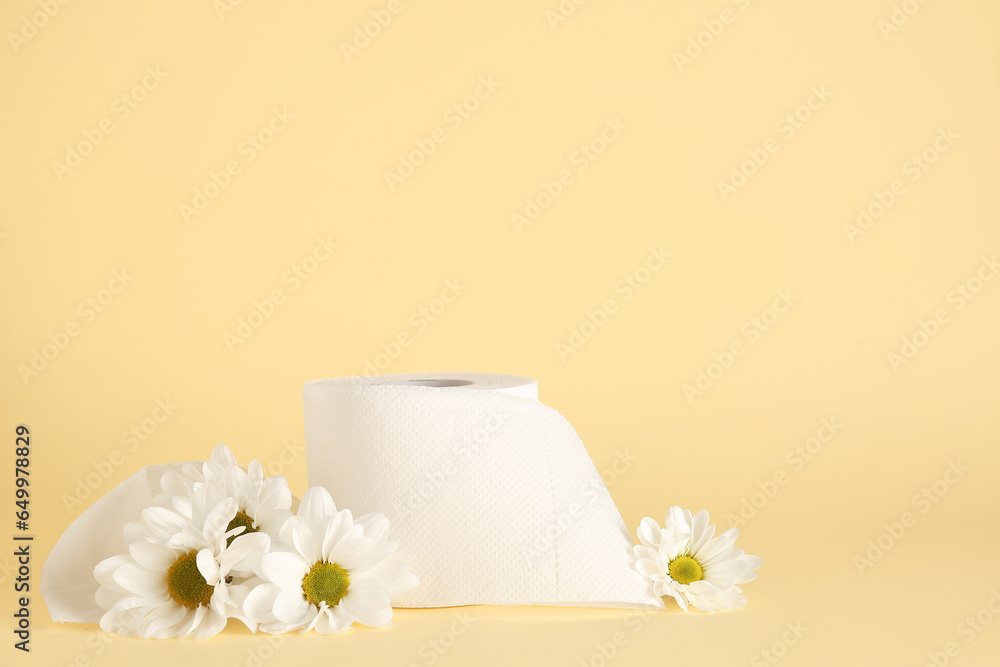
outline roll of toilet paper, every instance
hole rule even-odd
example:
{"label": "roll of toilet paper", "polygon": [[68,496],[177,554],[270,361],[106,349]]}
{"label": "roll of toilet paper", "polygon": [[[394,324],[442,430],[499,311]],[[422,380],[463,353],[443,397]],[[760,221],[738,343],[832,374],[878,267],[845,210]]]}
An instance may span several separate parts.
{"label": "roll of toilet paper", "polygon": [[397,607],[433,607],[478,604],[663,608],[662,600],[652,592],[652,584],[633,568],[632,538],[578,435],[565,418],[537,400],[537,382],[523,377],[465,373],[434,373],[430,374],[340,378],[308,382],[304,388],[305,431],[309,484],[326,486],[337,504],[359,514],[382,512],[389,518],[394,538],[409,557],[421,585],[392,601]]}

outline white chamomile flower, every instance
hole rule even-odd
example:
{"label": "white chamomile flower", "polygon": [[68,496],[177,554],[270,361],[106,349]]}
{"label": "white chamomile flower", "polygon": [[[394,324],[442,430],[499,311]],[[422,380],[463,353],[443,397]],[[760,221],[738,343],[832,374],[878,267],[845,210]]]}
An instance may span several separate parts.
{"label": "white chamomile flower", "polygon": [[313,629],[322,634],[336,634],[349,629],[354,622],[376,627],[391,627],[392,612],[391,597],[412,589],[418,584],[417,576],[409,572],[406,559],[396,551],[398,544],[387,540],[390,525],[383,514],[370,514],[354,520],[349,510],[338,511],[329,493],[322,487],[313,487],[303,496],[297,515],[287,519],[280,531],[281,546],[262,557],[260,570],[264,581],[249,592],[243,610],[263,631],[275,634],[296,630],[308,631]]}
{"label": "white chamomile flower", "polygon": [[163,507],[147,507],[142,514],[142,520],[131,525],[132,538],[128,552],[102,561],[95,567],[94,575],[100,585],[95,600],[106,612],[99,623],[103,631],[146,638],[189,637],[203,639],[222,631],[231,615],[240,618],[254,629],[252,621],[242,618],[241,608],[248,591],[245,585],[233,582],[231,572],[257,569],[262,554],[270,548],[270,538],[264,533],[246,535],[227,546],[227,541],[234,533],[226,529],[237,508],[237,502],[215,483],[203,483],[193,497],[191,517]]}
{"label": "white chamomile flower", "polygon": [[663,529],[649,516],[641,521],[638,532],[641,544],[634,547],[637,569],[653,581],[656,595],[671,595],[686,612],[689,604],[704,611],[739,608],[747,604],[738,585],[754,580],[757,576],[755,570],[763,564],[759,557],[746,555],[742,549],[733,549],[738,533],[738,528],[732,528],[714,538],[715,526],[709,524],[709,514],[703,510],[692,516],[690,511],[673,506],[667,512]]}
{"label": "white chamomile flower", "polygon": [[282,523],[291,515],[292,496],[284,476],[264,477],[261,464],[255,460],[251,461],[246,470],[240,467],[234,455],[226,445],[220,444],[214,448],[209,461],[199,464],[185,464],[180,472],[169,472],[164,475],[160,483],[163,494],[154,499],[155,503],[168,507],[182,514],[190,515],[190,501],[196,489],[205,482],[214,482],[222,486],[226,494],[236,500],[238,507],[228,526],[229,531],[241,525],[245,530],[239,536],[261,531],[276,539]]}

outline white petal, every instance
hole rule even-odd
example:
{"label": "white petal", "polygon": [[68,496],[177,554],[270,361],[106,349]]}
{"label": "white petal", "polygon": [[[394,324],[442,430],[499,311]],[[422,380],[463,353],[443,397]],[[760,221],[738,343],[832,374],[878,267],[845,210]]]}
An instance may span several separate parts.
{"label": "white petal", "polygon": [[160,570],[165,571],[177,560],[178,554],[176,550],[145,540],[132,543],[129,547],[129,553],[138,564],[149,570],[156,571]]}
{"label": "white petal", "polygon": [[734,585],[742,584],[747,583],[754,580],[758,576],[756,572],[748,567],[746,571],[742,574],[738,576],[734,582]]}
{"label": "white petal", "polygon": [[232,451],[224,444],[218,444],[213,450],[210,457],[210,460],[220,466],[225,467],[234,466],[238,467],[238,462]]}
{"label": "white petal", "polygon": [[185,517],[190,518],[193,513],[193,504],[190,496],[173,495],[171,498],[170,508],[177,513]]}
{"label": "white petal", "polygon": [[740,608],[746,605],[746,599],[742,596],[741,591],[738,587],[734,586],[723,591],[712,600],[716,607],[722,609],[735,609]]}
{"label": "white petal", "polygon": [[346,594],[339,603],[362,624],[374,627],[387,627],[391,624],[392,612],[389,593],[375,581],[370,579],[351,582]]}
{"label": "white petal", "polygon": [[259,496],[256,513],[264,513],[276,510],[289,510],[291,506],[292,495],[290,490],[286,487],[276,487],[268,489],[262,490]]}
{"label": "white petal", "polygon": [[325,609],[318,614],[312,625],[318,634],[327,635],[339,634],[351,629],[351,623],[347,621],[340,605],[338,605],[332,609]]}
{"label": "white petal", "polygon": [[661,538],[661,529],[654,519],[646,517],[641,520],[637,533],[639,539],[642,544],[648,547],[658,548]]}
{"label": "white petal", "polygon": [[301,587],[302,580],[312,567],[297,554],[286,552],[272,552],[263,556],[261,560],[261,571],[267,579],[281,588]]}
{"label": "white petal", "polygon": [[690,594],[689,596],[691,604],[702,611],[709,612],[713,611],[713,603],[708,599],[698,595]]}
{"label": "white petal", "polygon": [[220,566],[224,575],[228,575],[230,571],[235,570],[247,572],[259,569],[261,559],[270,549],[270,537],[263,533],[252,533],[237,537],[221,556],[220,561]]}
{"label": "white petal", "polygon": [[637,570],[644,575],[651,578],[657,575],[661,575],[663,573],[658,563],[652,560],[646,559],[638,559],[635,564]]}
{"label": "white petal", "polygon": [[703,579],[688,584],[688,590],[695,595],[706,597],[711,597],[717,594],[719,590],[712,582]]}
{"label": "white petal", "polygon": [[241,508],[247,507],[251,500],[256,495],[247,483],[247,474],[239,467],[233,466],[224,469],[222,475],[221,482],[226,491],[237,500],[238,504]]}
{"label": "white petal", "polygon": [[132,559],[127,555],[122,554],[108,558],[98,563],[94,570],[94,575],[100,585],[117,592],[124,593],[126,591],[115,583],[113,576],[115,570],[122,565],[132,562]]}
{"label": "white petal", "polygon": [[123,528],[123,537],[126,544],[130,544],[138,540],[146,539],[151,536],[146,523],[140,520],[126,523]]}
{"label": "white petal", "polygon": [[301,588],[293,587],[281,588],[274,601],[272,612],[278,621],[285,623],[301,623],[309,611],[310,605],[304,598],[303,593]]}
{"label": "white petal", "polygon": [[316,486],[309,489],[302,497],[298,511],[298,516],[309,518],[316,523],[329,516],[333,516],[337,511],[336,506],[331,496],[325,487],[320,486]]}
{"label": "white petal", "polygon": [[688,612],[688,602],[685,595],[681,591],[675,590],[668,590],[667,592],[672,596],[683,611]]}
{"label": "white petal", "polygon": [[330,552],[328,560],[339,565],[347,570],[351,570],[361,566],[372,553],[375,546],[374,541],[364,536],[362,526],[356,524],[337,543]]}
{"label": "white petal", "polygon": [[731,555],[736,536],[735,529],[731,529],[726,531],[720,535],[709,540],[696,552],[690,552],[694,555],[704,564],[720,557],[725,557]]}
{"label": "white petal", "polygon": [[280,590],[276,585],[267,583],[256,586],[248,593],[243,604],[243,610],[249,618],[259,623],[268,623],[276,620],[273,611],[274,602]]}
{"label": "white petal", "polygon": [[340,541],[354,526],[354,521],[350,510],[345,509],[338,512],[332,517],[328,519],[326,524],[321,547],[323,558],[329,561],[332,552]]}
{"label": "white petal", "polygon": [[249,488],[255,495],[259,495],[263,485],[263,478],[264,480],[262,465],[256,460],[252,460],[247,468],[247,480]]}
{"label": "white petal", "polygon": [[[226,531],[230,522],[236,515],[239,508],[236,499],[230,497],[226,497],[216,504],[205,516],[203,532],[208,539],[213,542],[217,541]],[[205,487],[211,486],[206,483]]]}
{"label": "white petal", "polygon": [[692,534],[691,543],[689,547],[691,553],[697,553],[708,540],[712,539],[715,532],[715,526],[709,524],[709,513],[705,510],[701,510],[692,517]]}
{"label": "white petal", "polygon": [[177,637],[187,637],[192,635],[195,630],[200,624],[210,608],[204,605],[199,606],[190,610],[185,616],[178,629]]}
{"label": "white petal", "polygon": [[176,636],[178,628],[184,619],[188,610],[184,607],[171,601],[151,608],[138,622],[138,629],[141,637],[158,639]]}
{"label": "white petal", "polygon": [[287,522],[283,528],[289,530],[290,542],[306,562],[313,563],[322,560],[320,537],[313,532],[313,528],[308,520],[304,520],[300,517],[294,517]]}
{"label": "white petal", "polygon": [[166,572],[154,573],[135,563],[126,563],[115,569],[113,576],[114,582],[123,589],[137,596],[149,598],[156,598],[166,592]]}
{"label": "white petal", "polygon": [[350,574],[352,582],[367,579],[377,581],[392,597],[410,591],[418,585],[419,581],[415,574],[409,571],[409,564],[407,559],[403,554],[395,553],[381,560],[373,566]]}
{"label": "white petal", "polygon": [[204,618],[197,628],[192,632],[192,637],[199,640],[206,639],[216,635],[224,629],[227,623],[226,616],[209,606]]}
{"label": "white petal", "polygon": [[691,528],[690,513],[678,506],[671,506],[665,515],[664,528],[671,532],[678,530],[689,533]]}
{"label": "white petal", "polygon": [[213,551],[210,549],[202,549],[197,552],[196,560],[197,566],[199,571],[209,586],[215,586],[220,580],[220,572],[219,565],[215,558]]}
{"label": "white petal", "polygon": [[212,542],[208,541],[202,531],[198,530],[188,524],[182,528],[180,532],[171,537],[166,543],[166,546],[180,550],[187,551],[193,549],[211,548],[215,546]]}
{"label": "white petal", "polygon": [[184,517],[170,510],[160,507],[147,507],[142,512],[142,519],[150,533],[155,537],[163,539],[167,539],[181,531],[184,526],[188,525],[188,520]]}
{"label": "white petal", "polygon": [[277,539],[284,523],[293,516],[291,511],[287,509],[276,509],[265,511],[259,509],[254,517],[254,522],[258,529]]}
{"label": "white petal", "polygon": [[760,557],[748,555],[744,555],[743,559],[749,569],[755,570],[761,567],[763,563],[762,559]]}
{"label": "white petal", "polygon": [[389,535],[390,525],[388,518],[384,514],[378,513],[372,513],[356,518],[354,524],[361,524],[364,528],[364,533],[366,537],[370,537],[378,544],[387,540]]}
{"label": "white petal", "polygon": [[640,544],[633,547],[633,552],[637,559],[659,560],[659,550],[644,546]]}
{"label": "white petal", "polygon": [[196,483],[205,482],[202,472],[202,464],[198,463],[186,463],[182,465],[180,472],[182,475]]}
{"label": "white petal", "polygon": [[287,505],[282,505],[283,508],[287,509],[291,508],[291,496],[286,478],[282,476],[277,475],[268,477],[263,480],[259,494],[261,498],[267,497],[277,493],[283,495],[283,491],[289,491],[289,500]]}

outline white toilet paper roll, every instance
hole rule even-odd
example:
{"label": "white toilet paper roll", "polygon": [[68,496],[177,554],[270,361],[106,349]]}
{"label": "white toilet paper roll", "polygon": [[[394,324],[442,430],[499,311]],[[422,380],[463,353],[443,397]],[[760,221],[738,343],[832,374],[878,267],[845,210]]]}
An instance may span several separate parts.
{"label": "white toilet paper roll", "polygon": [[304,389],[306,447],[310,485],[325,485],[338,505],[359,514],[382,511],[391,521],[392,537],[409,556],[421,585],[392,601],[398,607],[433,607],[478,604],[663,608],[649,581],[634,570],[631,536],[575,430],[558,412],[537,401],[537,382],[525,377],[465,373],[428,374],[341,378],[309,382]]}

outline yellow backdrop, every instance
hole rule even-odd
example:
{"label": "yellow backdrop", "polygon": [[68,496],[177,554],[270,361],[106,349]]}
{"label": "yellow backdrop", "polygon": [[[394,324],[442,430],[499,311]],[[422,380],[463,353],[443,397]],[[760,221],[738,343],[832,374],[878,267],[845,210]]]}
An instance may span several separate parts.
{"label": "yellow backdrop", "polygon": [[[31,434],[31,654],[14,650],[15,634],[5,632],[4,665],[174,664],[179,658],[246,666],[314,661],[409,665],[520,664],[991,665],[1000,648],[998,435],[1000,201],[999,6],[990,0],[612,2],[605,0],[266,2],[227,0],[138,3],[14,0],[3,5],[0,243],[5,370],[0,385],[9,450],[3,533],[15,535],[15,427],[27,424]],[[738,545],[765,560],[743,610],[722,614],[571,609],[481,607],[398,611],[393,631],[359,630],[342,637],[253,637],[236,626],[205,644],[114,639],[89,626],[53,625],[36,588],[42,561],[56,539],[82,509],[144,464],[203,457],[220,441],[305,490],[301,385],[319,377],[421,371],[477,371],[535,376],[544,400],[574,423],[630,529],[673,504],[710,511],[716,524],[742,528]],[[6,625],[18,608],[13,540],[0,564]]]}

